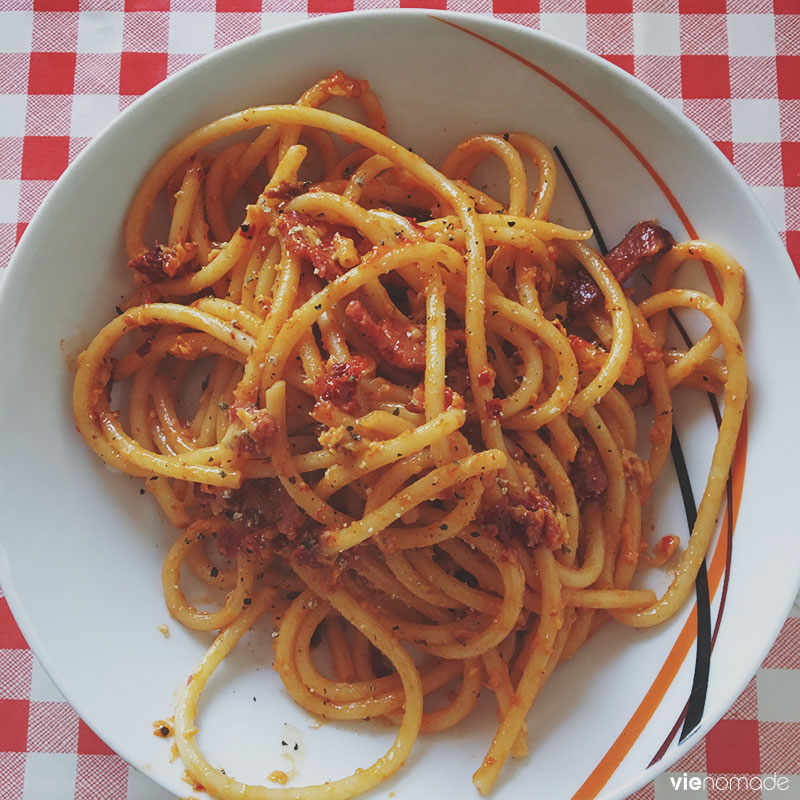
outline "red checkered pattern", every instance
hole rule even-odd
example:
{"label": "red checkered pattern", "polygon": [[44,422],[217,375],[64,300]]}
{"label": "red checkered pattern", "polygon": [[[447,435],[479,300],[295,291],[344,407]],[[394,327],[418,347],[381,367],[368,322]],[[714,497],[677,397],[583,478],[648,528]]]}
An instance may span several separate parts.
{"label": "red checkered pattern", "polygon": [[[480,12],[559,36],[600,55],[638,77],[685,112],[722,150],[764,203],[800,274],[800,0],[83,0],[0,0],[0,275],[27,223],[58,177],[92,137],[142,93],[210,51],[289,20],[356,9],[400,6]],[[39,800],[56,796],[85,800],[169,800],[166,795],[129,768],[80,720],[51,684],[18,631],[0,591],[0,796],[5,800]],[[724,719],[664,776],[635,794],[630,800],[675,800],[670,775],[782,774],[794,777],[791,791],[763,795],[800,799],[800,611],[789,619],[762,668]],[[691,795],[709,800],[757,800],[759,793],[712,789]]]}

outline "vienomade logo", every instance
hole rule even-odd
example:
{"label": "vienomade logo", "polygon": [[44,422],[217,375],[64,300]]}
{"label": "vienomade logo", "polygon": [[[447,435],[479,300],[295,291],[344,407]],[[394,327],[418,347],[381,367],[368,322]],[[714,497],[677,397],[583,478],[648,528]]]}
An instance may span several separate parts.
{"label": "vienomade logo", "polygon": [[775,773],[766,776],[752,775],[714,776],[691,776],[685,771],[682,776],[670,776],[669,780],[673,789],[692,792],[712,788],[718,791],[780,791],[784,792],[789,790],[790,786],[789,778]]}

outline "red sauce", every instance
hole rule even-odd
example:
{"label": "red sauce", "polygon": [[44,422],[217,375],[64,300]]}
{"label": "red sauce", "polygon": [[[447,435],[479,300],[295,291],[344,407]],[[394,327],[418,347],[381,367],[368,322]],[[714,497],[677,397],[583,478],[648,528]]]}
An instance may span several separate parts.
{"label": "red sauce", "polygon": [[608,488],[608,478],[596,446],[590,436],[582,430],[577,434],[580,444],[575,458],[570,467],[569,475],[578,501],[582,502],[595,499]]}
{"label": "red sauce", "polygon": [[372,362],[363,356],[355,356],[346,362],[334,362],[328,366],[326,375],[316,380],[313,387],[313,391],[319,402],[331,402],[339,408],[349,414],[354,414],[357,410],[357,394],[362,376],[374,367]]}
{"label": "red sauce", "polygon": [[223,557],[231,559],[235,557],[238,551],[241,534],[241,530],[232,525],[223,525],[217,530],[216,537],[216,543],[218,551]]}
{"label": "red sauce", "polygon": [[386,362],[398,368],[414,372],[423,372],[425,368],[425,348],[426,338],[424,326],[400,321],[395,319],[375,320],[364,304],[359,300],[353,300],[346,306],[346,315],[354,325],[378,350]]}
{"label": "red sauce", "polygon": [[301,538],[308,532],[317,528],[317,523],[302,511],[277,479],[252,479],[238,490],[201,484],[194,484],[194,497],[204,515],[225,521],[216,535],[217,546],[221,554],[231,559],[237,551],[246,552],[274,548],[271,543],[276,536],[282,536],[285,540],[294,541]]}
{"label": "red sauce", "polygon": [[282,181],[276,186],[271,188],[266,192],[266,196],[271,199],[276,199],[282,201],[287,201],[307,192],[311,184],[308,182],[294,182]]}
{"label": "red sauce", "polygon": [[127,266],[135,271],[148,283],[156,283],[186,272],[182,268],[192,260],[196,252],[196,245],[189,243],[179,245],[174,248],[156,243],[154,248],[144,251],[129,261]]}
{"label": "red sauce", "polygon": [[560,546],[563,542],[563,532],[556,519],[553,503],[544,495],[529,489],[519,497],[510,493],[503,495],[499,502],[491,506],[482,508],[480,518],[486,531],[504,542],[521,541],[531,548],[545,542],[550,549]]}
{"label": "red sauce", "polygon": [[651,554],[643,560],[650,566],[661,566],[667,562],[677,549],[680,543],[679,537],[672,535],[664,535],[656,544]]}
{"label": "red sauce", "polygon": [[313,263],[315,274],[326,280],[333,280],[344,273],[335,258],[332,241],[334,233],[330,226],[304,213],[288,209],[279,216],[278,227],[290,252]]}
{"label": "red sauce", "polygon": [[488,418],[494,420],[500,419],[502,416],[502,401],[498,398],[493,398],[485,402],[485,407]]}
{"label": "red sauce", "polygon": [[245,406],[233,405],[230,410],[232,420],[237,419],[236,408],[246,408],[254,423],[253,428],[240,434],[237,439],[237,452],[241,454],[264,457],[269,456],[271,451],[274,434],[277,426],[274,417],[265,409],[259,409],[252,406]]}
{"label": "red sauce", "polygon": [[487,364],[481,370],[478,374],[477,379],[478,385],[484,387],[493,385],[496,377],[496,372],[491,366]]}

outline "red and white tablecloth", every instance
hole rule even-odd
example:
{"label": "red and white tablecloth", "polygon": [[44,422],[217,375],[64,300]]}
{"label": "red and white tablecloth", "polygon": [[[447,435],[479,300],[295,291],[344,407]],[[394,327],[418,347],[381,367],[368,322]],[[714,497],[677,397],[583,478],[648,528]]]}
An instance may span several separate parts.
{"label": "red and white tablecloth", "polygon": [[[800,273],[800,0],[450,0],[85,0],[0,0],[0,281],[15,245],[36,209],[67,165],[108,122],[153,85],[210,51],[253,34],[313,15],[383,7],[424,7],[487,14],[545,31],[598,53],[643,80],[696,123],[730,159],[764,205]],[[166,800],[170,797],[108,749],[60,696],[19,633],[0,589],[0,800]],[[796,605],[771,653],[732,709],[695,748],[666,774],[634,795],[635,800],[673,800],[683,794],[696,800],[764,800],[775,797],[800,800],[800,608]],[[725,776],[785,776],[784,789],[731,789]],[[674,789],[671,779],[685,775],[715,778],[701,791]]]}

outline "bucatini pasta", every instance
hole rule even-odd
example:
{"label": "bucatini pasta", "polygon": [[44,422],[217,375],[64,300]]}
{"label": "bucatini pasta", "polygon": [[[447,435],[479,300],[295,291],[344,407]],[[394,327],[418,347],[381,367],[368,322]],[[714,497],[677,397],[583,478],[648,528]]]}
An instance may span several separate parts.
{"label": "bucatini pasta", "polygon": [[[336,72],[308,89],[295,105],[253,107],[205,125],[174,146],[155,164],[136,194],[125,227],[134,290],[80,357],[74,388],[74,415],[82,435],[103,461],[141,478],[178,532],[163,566],[162,587],[171,616],[190,628],[219,633],[182,691],[175,715],[176,744],[191,777],[219,798],[350,798],[397,772],[421,733],[444,731],[469,715],[483,686],[496,695],[499,725],[473,778],[478,791],[488,793],[507,759],[526,755],[526,716],[550,673],[609,617],[631,626],[655,626],[685,602],[713,534],[746,398],[745,362],[736,322],[744,294],[743,270],[721,247],[698,240],[681,244],[655,222],[641,221],[605,258],[588,245],[591,234],[547,221],[556,185],[556,166],[548,149],[527,133],[503,132],[472,137],[456,146],[438,169],[387,136],[383,110],[366,82]],[[333,720],[386,717],[398,728],[393,746],[373,764],[317,787],[246,786],[208,762],[195,741],[197,705],[208,677],[255,621],[267,612],[276,620],[275,668],[292,697],[310,713]],[[678,539],[668,535],[643,559],[642,508],[670,452],[672,389],[680,384],[724,393],[724,413],[695,527],[664,595],[630,587],[637,566],[670,558]],[[709,331],[685,353],[666,346],[667,314],[674,308],[694,308],[708,317]],[[671,286],[678,265],[699,257],[718,272],[725,299]],[[469,182],[478,165],[492,157],[508,177],[507,197],[499,200]],[[221,592],[218,608],[203,611],[191,604],[182,587],[182,569]],[[359,102],[366,124],[318,108],[334,95]],[[153,207],[162,192],[168,200],[159,243],[144,240]],[[634,270],[652,262],[652,288],[642,296],[621,287]],[[651,414],[649,445],[640,457],[633,410]],[[328,652],[332,670],[324,675],[310,655],[318,641]],[[112,408],[112,386],[127,384],[125,408]],[[446,704],[426,709],[426,697],[450,686]]]}

